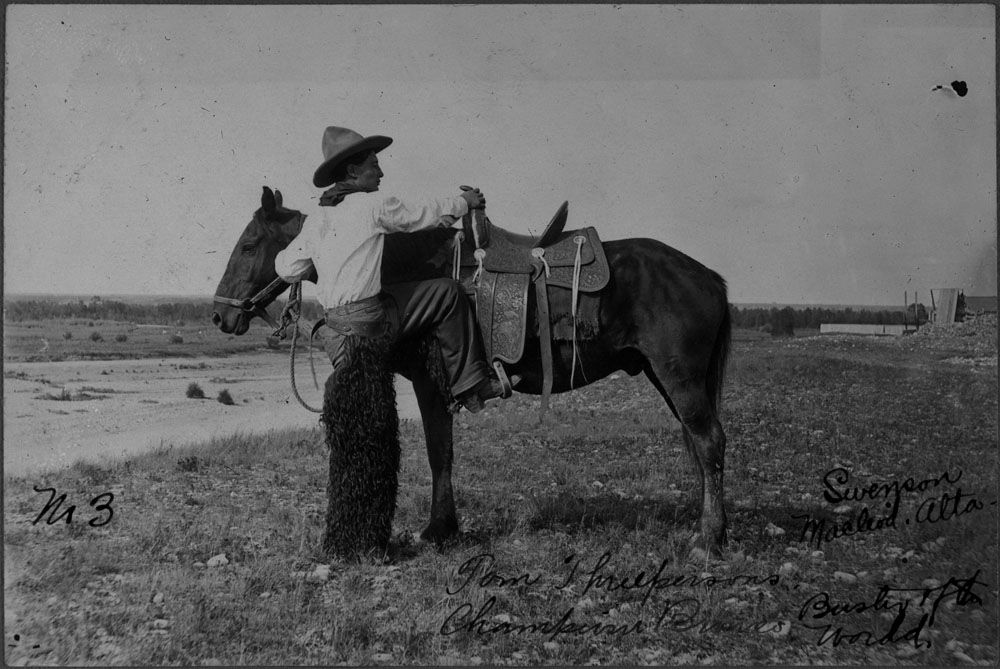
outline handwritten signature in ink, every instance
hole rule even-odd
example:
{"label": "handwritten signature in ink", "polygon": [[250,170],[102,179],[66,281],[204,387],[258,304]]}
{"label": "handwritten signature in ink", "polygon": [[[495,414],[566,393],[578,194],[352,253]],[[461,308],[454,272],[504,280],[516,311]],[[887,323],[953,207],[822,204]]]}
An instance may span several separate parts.
{"label": "handwritten signature in ink", "polygon": [[[830,643],[835,647],[841,644],[861,644],[867,646],[912,642],[915,648],[930,646],[932,642],[919,638],[922,631],[933,626],[939,606],[952,596],[957,606],[982,605],[984,599],[973,590],[978,586],[987,587],[987,583],[979,580],[981,570],[977,570],[971,576],[964,578],[951,577],[944,583],[935,587],[913,588],[894,588],[887,585],[882,585],[871,601],[837,602],[830,593],[822,592],[814,595],[804,602],[798,613],[798,619],[807,628],[822,631],[817,640],[818,647]],[[838,617],[847,615],[881,611],[893,615],[889,628],[882,634],[874,630],[847,630],[839,622]],[[909,616],[911,605],[920,609],[919,617]],[[926,611],[928,604],[931,611]]]}

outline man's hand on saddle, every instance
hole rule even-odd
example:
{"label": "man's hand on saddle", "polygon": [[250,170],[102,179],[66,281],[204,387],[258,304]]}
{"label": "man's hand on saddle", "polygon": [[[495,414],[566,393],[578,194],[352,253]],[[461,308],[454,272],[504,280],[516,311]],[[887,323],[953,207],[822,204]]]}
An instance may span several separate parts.
{"label": "man's hand on saddle", "polygon": [[461,196],[467,201],[470,210],[479,209],[485,209],[486,202],[485,197],[482,193],[479,188],[474,188],[467,186],[461,186],[462,192]]}

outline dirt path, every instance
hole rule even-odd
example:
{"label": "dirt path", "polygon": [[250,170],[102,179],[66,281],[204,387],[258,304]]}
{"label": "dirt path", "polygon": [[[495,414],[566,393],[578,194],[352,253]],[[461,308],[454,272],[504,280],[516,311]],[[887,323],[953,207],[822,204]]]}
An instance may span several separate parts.
{"label": "dirt path", "polygon": [[[96,460],[102,457],[142,453],[164,444],[180,445],[243,432],[256,433],[277,429],[313,426],[319,417],[300,406],[291,393],[287,355],[272,353],[252,353],[221,358],[176,358],[135,360],[10,363],[4,364],[4,472],[9,475],[23,475],[38,470],[68,466],[81,459]],[[401,418],[420,418],[411,386],[403,379],[397,386],[397,404]],[[313,387],[307,362],[303,361],[296,368],[300,392],[309,404],[319,407],[323,394]],[[185,392],[190,382],[197,383],[205,392],[205,400],[188,399]],[[215,399],[226,388],[236,404],[225,406]],[[325,359],[316,361],[321,385],[329,366]],[[64,390],[75,398],[71,401],[46,398],[62,396]]]}

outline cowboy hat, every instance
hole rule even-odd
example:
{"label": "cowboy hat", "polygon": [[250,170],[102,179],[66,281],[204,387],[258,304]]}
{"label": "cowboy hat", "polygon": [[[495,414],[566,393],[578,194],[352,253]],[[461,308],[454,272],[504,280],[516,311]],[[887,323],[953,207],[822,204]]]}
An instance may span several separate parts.
{"label": "cowboy hat", "polygon": [[324,188],[334,183],[337,179],[337,171],[347,159],[357,154],[372,151],[377,153],[391,144],[393,140],[385,136],[375,135],[366,138],[356,132],[346,128],[331,126],[326,128],[322,142],[324,161],[315,172],[313,180],[314,185],[319,188]]}

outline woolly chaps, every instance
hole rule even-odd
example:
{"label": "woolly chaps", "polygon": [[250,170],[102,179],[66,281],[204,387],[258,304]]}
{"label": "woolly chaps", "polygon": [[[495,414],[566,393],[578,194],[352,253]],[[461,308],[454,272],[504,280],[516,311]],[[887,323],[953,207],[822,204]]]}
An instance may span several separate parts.
{"label": "woolly chaps", "polygon": [[346,357],[327,381],[322,414],[330,453],[327,523],[324,545],[326,553],[350,559],[369,554],[383,555],[388,546],[396,503],[400,452],[394,378],[390,357],[390,338],[371,339],[351,335],[343,344]]}

